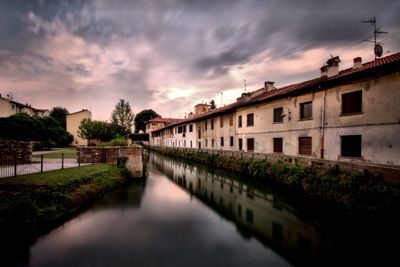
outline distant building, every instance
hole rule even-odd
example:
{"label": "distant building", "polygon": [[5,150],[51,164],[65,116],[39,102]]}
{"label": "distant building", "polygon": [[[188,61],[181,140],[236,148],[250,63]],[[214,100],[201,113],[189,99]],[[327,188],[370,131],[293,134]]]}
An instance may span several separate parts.
{"label": "distant building", "polygon": [[19,113],[23,113],[27,114],[31,116],[37,116],[41,117],[50,115],[49,114],[49,110],[45,109],[40,109],[34,108],[27,104],[23,104],[12,100],[12,96],[8,95],[8,98],[4,98],[0,93],[0,117],[6,117]]}
{"label": "distant building", "polygon": [[153,131],[174,123],[181,121],[183,119],[169,118],[156,118],[149,120],[146,125],[146,133],[150,133]]}
{"label": "distant building", "polygon": [[87,145],[87,140],[83,139],[78,136],[78,132],[80,124],[83,119],[91,119],[92,115],[90,111],[85,109],[82,110],[77,112],[71,113],[67,115],[66,120],[67,131],[71,134],[72,134],[74,138],[73,145]]}

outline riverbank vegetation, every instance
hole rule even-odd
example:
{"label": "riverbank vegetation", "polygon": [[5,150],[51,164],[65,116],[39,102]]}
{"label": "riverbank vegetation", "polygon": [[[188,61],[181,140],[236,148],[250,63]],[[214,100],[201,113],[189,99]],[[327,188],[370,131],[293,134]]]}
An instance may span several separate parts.
{"label": "riverbank vegetation", "polygon": [[349,173],[337,170],[313,166],[309,166],[295,165],[283,162],[271,163],[263,160],[245,159],[229,157],[221,155],[203,152],[195,153],[183,150],[170,149],[166,148],[151,148],[152,150],[167,155],[184,159],[190,162],[202,163],[210,166],[238,172],[248,179],[264,180],[267,182],[271,182],[289,189],[306,195],[313,198],[317,201],[322,201],[329,204],[334,204],[344,209],[349,213],[363,215],[373,215],[398,206],[400,202],[400,192],[396,187],[386,182],[383,177],[374,175],[367,172]]}

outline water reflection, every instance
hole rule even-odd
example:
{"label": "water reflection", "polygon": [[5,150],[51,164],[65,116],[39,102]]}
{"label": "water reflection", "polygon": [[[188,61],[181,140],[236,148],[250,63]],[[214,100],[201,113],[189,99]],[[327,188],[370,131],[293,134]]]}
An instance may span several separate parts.
{"label": "water reflection", "polygon": [[107,196],[92,207],[86,212],[43,237],[30,249],[30,256],[29,266],[292,266],[289,262],[254,238],[244,237],[237,232],[235,224],[226,220],[222,220],[220,215],[186,191],[169,180],[164,173],[155,168],[151,168],[145,185],[132,184]]}

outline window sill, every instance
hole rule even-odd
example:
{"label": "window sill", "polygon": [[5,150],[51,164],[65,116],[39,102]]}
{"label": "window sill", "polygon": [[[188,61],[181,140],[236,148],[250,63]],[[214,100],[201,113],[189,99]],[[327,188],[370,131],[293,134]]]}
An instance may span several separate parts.
{"label": "window sill", "polygon": [[314,119],[312,118],[306,118],[302,119],[299,119],[299,121],[310,121]]}
{"label": "window sill", "polygon": [[279,122],[273,122],[273,124],[283,124],[283,121]]}
{"label": "window sill", "polygon": [[363,112],[358,112],[354,113],[348,113],[342,114],[344,113],[340,114],[340,117],[350,116],[355,115],[360,115],[365,113]]}

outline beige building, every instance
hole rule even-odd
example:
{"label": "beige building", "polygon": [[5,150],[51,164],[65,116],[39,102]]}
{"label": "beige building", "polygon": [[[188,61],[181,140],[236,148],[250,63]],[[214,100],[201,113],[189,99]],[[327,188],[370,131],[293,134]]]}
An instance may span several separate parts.
{"label": "beige building", "polygon": [[147,133],[151,133],[152,131],[157,130],[164,127],[177,122],[181,121],[183,119],[169,118],[156,118],[149,120],[146,124],[146,131]]}
{"label": "beige building", "polygon": [[76,112],[68,114],[66,118],[67,131],[74,136],[74,140],[72,144],[73,145],[87,145],[87,140],[83,139],[78,136],[78,132],[80,124],[83,119],[91,119],[92,115],[90,111],[85,109],[82,110],[77,112]]}
{"label": "beige building", "polygon": [[[391,165],[400,166],[400,141],[397,136],[400,131],[400,52],[386,57],[362,64],[360,57],[355,58],[351,68],[339,71],[340,58],[336,57],[329,59],[321,69],[321,77],[276,89],[273,82],[266,82],[262,88],[253,92],[242,94],[235,103],[213,110],[201,109],[205,112],[152,132],[149,144],[154,145],[181,147],[191,147],[187,144],[195,144],[192,148],[227,150],[292,156],[367,164]],[[184,128],[191,124],[196,135],[183,135],[178,128]]]}
{"label": "beige building", "polygon": [[34,108],[27,104],[22,104],[13,100],[11,95],[7,95],[7,98],[4,98],[0,93],[0,117],[6,117],[19,113],[23,113],[27,114],[31,116],[38,116],[40,117],[49,115],[49,110],[45,109],[40,109]]}

